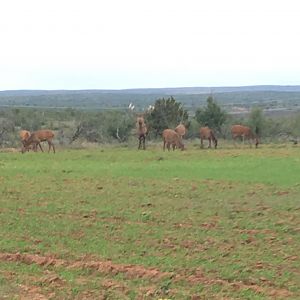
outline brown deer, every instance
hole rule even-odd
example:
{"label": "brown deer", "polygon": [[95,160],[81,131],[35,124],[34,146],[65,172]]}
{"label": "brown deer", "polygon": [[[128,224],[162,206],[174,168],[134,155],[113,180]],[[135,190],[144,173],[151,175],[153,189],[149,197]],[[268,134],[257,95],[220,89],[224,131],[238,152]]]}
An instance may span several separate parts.
{"label": "brown deer", "polygon": [[30,134],[31,134],[30,131],[24,130],[20,130],[19,132],[19,136],[23,145],[24,145],[25,140],[29,138]]}
{"label": "brown deer", "polygon": [[[22,145],[23,146],[24,146],[25,140],[29,138],[30,134],[31,134],[30,131],[25,130],[21,130],[19,131],[19,135]],[[29,147],[28,150],[26,151],[29,151]]]}
{"label": "brown deer", "polygon": [[54,137],[54,135],[53,131],[49,130],[39,130],[32,133],[31,134],[25,141],[22,149],[22,153],[23,153],[28,149],[30,145],[33,145],[33,148],[36,153],[38,145],[43,153],[44,152],[42,148],[40,143],[46,141],[47,141],[49,146],[48,153],[50,152],[52,146],[52,148],[54,153],[55,153],[55,149],[54,145],[52,141]]}
{"label": "brown deer", "polygon": [[[24,130],[20,130],[19,132],[19,136],[21,140],[22,145],[23,147],[26,140],[27,139],[28,139],[31,133],[29,132],[31,131]],[[28,147],[27,150],[28,151],[32,149],[33,150],[34,150],[33,146],[35,145],[32,145]]]}
{"label": "brown deer", "polygon": [[139,142],[138,149],[142,149],[145,150],[145,143],[147,132],[147,127],[145,123],[144,118],[142,116],[138,116],[140,117],[137,117],[136,124],[137,134]]}
{"label": "brown deer", "polygon": [[216,136],[214,134],[213,130],[206,126],[207,127],[201,127],[199,131],[200,131],[200,134],[201,148],[205,147],[203,145],[203,140],[208,140],[209,142],[209,144],[208,148],[211,148],[211,141],[213,141],[215,149],[217,148],[218,141],[217,140]]}
{"label": "brown deer", "polygon": [[162,134],[163,142],[163,148],[164,152],[165,150],[166,145],[169,152],[170,150],[170,145],[172,145],[173,151],[175,150],[175,146],[179,149],[184,150],[184,145],[181,138],[175,130],[169,129],[165,129]]}
{"label": "brown deer", "polygon": [[178,135],[182,138],[184,137],[187,131],[185,126],[181,123],[175,128],[175,133],[176,131]]}
{"label": "brown deer", "polygon": [[247,139],[250,145],[251,148],[252,146],[251,140],[252,141],[254,141],[257,149],[259,142],[257,135],[252,132],[251,128],[246,126],[240,125],[234,125],[231,127],[231,131],[232,137],[234,141],[235,147],[236,145],[236,138],[241,137],[244,144],[245,139]]}

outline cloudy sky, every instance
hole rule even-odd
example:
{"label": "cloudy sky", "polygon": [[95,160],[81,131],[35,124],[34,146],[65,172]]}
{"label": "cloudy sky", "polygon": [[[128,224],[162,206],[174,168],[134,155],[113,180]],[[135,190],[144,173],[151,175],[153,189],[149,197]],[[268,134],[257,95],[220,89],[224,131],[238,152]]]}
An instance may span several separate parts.
{"label": "cloudy sky", "polygon": [[112,89],[158,87],[217,86],[229,86],[275,84],[286,85],[300,84],[300,1],[296,0],[208,0],[41,0],[6,0],[0,2],[0,90],[17,89]]}

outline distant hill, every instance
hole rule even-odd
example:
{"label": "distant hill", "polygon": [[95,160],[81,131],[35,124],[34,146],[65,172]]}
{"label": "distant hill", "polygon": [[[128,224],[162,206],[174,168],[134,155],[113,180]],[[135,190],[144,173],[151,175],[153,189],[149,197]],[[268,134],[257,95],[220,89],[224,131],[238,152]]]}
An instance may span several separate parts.
{"label": "distant hill", "polygon": [[165,88],[150,88],[128,89],[120,89],[112,90],[106,89],[74,90],[14,90],[0,91],[0,96],[36,96],[41,95],[74,94],[152,94],[167,95],[190,94],[207,94],[212,93],[253,92],[265,92],[269,91],[278,92],[300,92],[300,85],[255,85],[253,86],[213,87],[187,87]]}
{"label": "distant hill", "polygon": [[224,87],[189,87],[167,88],[130,89],[114,90],[22,90],[0,91],[0,106],[27,107],[37,107],[66,108],[71,107],[81,109],[114,109],[119,108],[123,109],[127,108],[129,103],[133,103],[138,110],[143,110],[160,98],[166,98],[172,96],[177,100],[182,102],[187,109],[193,111],[200,106],[204,105],[208,96],[213,95],[217,102],[229,110],[235,105],[246,107],[256,105],[273,109],[274,108],[297,109],[300,105],[300,86],[260,85],[258,86]]}

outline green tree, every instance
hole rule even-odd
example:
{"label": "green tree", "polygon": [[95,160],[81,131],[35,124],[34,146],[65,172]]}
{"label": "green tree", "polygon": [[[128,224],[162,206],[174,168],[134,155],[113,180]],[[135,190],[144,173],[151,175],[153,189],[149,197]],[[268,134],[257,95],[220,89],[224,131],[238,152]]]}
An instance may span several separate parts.
{"label": "green tree", "polygon": [[263,128],[264,128],[266,122],[261,108],[255,107],[253,108],[252,108],[250,113],[248,123],[249,125],[252,129],[254,133],[260,136],[263,132]]}
{"label": "green tree", "polygon": [[150,131],[154,133],[155,137],[161,134],[164,129],[169,128],[175,128],[179,123],[183,123],[184,125],[188,127],[188,113],[183,107],[181,103],[177,101],[172,97],[165,99],[164,98],[156,100],[153,109],[149,110],[145,115],[148,127],[149,127]]}
{"label": "green tree", "polygon": [[202,108],[197,109],[196,114],[195,112],[195,117],[198,123],[202,126],[208,126],[213,129],[218,130],[216,131],[221,132],[222,125],[225,123],[227,116],[226,112],[223,110],[221,108],[215,101],[211,95],[207,99],[207,105],[206,107],[202,109]]}

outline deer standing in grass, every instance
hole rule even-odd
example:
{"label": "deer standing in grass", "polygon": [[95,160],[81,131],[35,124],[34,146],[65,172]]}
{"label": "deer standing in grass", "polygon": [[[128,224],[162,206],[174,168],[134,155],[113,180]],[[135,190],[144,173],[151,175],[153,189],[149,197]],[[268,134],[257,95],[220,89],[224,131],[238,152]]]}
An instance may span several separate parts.
{"label": "deer standing in grass", "polygon": [[[187,131],[185,126],[181,123],[174,129],[176,133],[177,133],[181,140],[182,143],[182,141],[184,136],[186,135]],[[174,143],[172,146],[174,151],[174,148],[176,148],[176,145]]]}
{"label": "deer standing in grass", "polygon": [[254,141],[257,149],[259,142],[257,135],[252,132],[251,128],[246,126],[240,125],[234,125],[231,127],[231,131],[232,137],[234,141],[235,147],[236,145],[236,139],[239,137],[241,137],[244,144],[245,139],[247,139],[250,145],[251,148],[252,146],[252,142],[250,141]]}
{"label": "deer standing in grass", "polygon": [[181,139],[185,136],[187,131],[185,126],[181,123],[175,128],[175,132],[181,137]]}
{"label": "deer standing in grass", "polygon": [[208,148],[211,148],[211,141],[213,141],[215,149],[217,148],[217,144],[218,142],[216,136],[214,134],[213,130],[206,126],[207,127],[201,127],[200,130],[200,134],[201,148],[203,148],[203,140],[207,140],[209,141],[209,145]]}
{"label": "deer standing in grass", "polygon": [[[28,139],[31,133],[29,132],[31,131],[24,130],[20,130],[19,132],[19,136],[22,144],[22,148],[24,146],[26,139]],[[29,148],[26,150],[29,151]]]}
{"label": "deer standing in grass", "polygon": [[175,145],[178,149],[184,150],[184,145],[182,142],[182,140],[178,133],[174,130],[170,129],[165,129],[162,134],[163,142],[163,148],[164,152],[165,150],[166,145],[169,152],[171,144],[174,152],[175,149]]}
{"label": "deer standing in grass", "polygon": [[138,149],[142,149],[145,150],[145,143],[147,132],[147,127],[145,123],[144,118],[140,116],[141,117],[137,117],[136,126],[138,139],[139,141]]}
{"label": "deer standing in grass", "polygon": [[30,131],[24,130],[20,130],[19,135],[20,138],[23,145],[24,145],[25,140],[29,138],[30,134],[31,134]]}
{"label": "deer standing in grass", "polygon": [[42,152],[44,152],[42,148],[40,143],[46,141],[47,141],[49,146],[48,153],[50,152],[52,146],[53,153],[54,152],[55,154],[55,149],[54,145],[52,141],[54,137],[54,135],[53,131],[49,130],[39,130],[32,133],[31,134],[25,141],[23,145],[22,152],[23,153],[32,145],[35,152],[37,151],[37,147],[39,146]]}
{"label": "deer standing in grass", "polygon": [[[30,131],[24,130],[22,130],[19,132],[19,136],[21,140],[22,146],[23,147],[25,143],[25,142],[29,137],[31,135]],[[27,151],[32,150],[34,150],[34,145],[32,145],[28,147],[27,150]]]}

